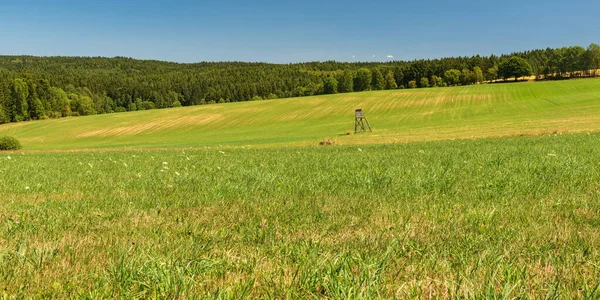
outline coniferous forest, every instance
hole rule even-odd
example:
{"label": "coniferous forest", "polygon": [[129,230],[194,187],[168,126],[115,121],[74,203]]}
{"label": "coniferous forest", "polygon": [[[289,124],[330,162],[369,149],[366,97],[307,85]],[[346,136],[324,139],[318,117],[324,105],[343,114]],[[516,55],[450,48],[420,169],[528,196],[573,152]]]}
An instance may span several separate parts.
{"label": "coniferous forest", "polygon": [[523,76],[533,76],[541,80],[553,80],[595,76],[600,68],[600,46],[592,44],[586,48],[579,46],[527,51],[501,55],[461,57],[409,61],[344,63],[332,61],[284,64],[230,62],[206,62],[186,64],[133,59],[129,58],[0,56],[0,123],[61,117],[98,114],[217,103],[246,101],[372,90],[455,86],[497,81],[511,81]]}

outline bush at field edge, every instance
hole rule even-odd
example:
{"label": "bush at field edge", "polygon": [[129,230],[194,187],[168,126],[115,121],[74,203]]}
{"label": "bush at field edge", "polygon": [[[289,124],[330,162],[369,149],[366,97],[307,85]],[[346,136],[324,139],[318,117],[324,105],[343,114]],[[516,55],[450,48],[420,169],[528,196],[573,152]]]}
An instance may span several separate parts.
{"label": "bush at field edge", "polygon": [[21,149],[21,145],[19,141],[15,138],[10,136],[2,136],[4,137],[0,137],[0,151],[7,150],[17,150]]}

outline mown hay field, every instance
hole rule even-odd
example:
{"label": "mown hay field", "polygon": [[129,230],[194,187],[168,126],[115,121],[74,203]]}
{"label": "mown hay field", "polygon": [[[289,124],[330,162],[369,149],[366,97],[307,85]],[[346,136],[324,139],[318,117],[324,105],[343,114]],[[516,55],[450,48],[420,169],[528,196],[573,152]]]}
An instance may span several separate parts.
{"label": "mown hay field", "polygon": [[[600,79],[579,80],[482,85],[458,87],[366,92],[298,98],[210,105],[49,120],[0,125],[0,135],[13,135],[21,141],[26,150],[106,148],[174,148],[216,146],[301,146],[314,145],[328,138],[342,144],[400,143],[437,140],[534,135],[556,132],[566,133],[600,131]],[[368,135],[345,135],[354,129],[354,112],[355,108],[363,108],[375,132]]]}

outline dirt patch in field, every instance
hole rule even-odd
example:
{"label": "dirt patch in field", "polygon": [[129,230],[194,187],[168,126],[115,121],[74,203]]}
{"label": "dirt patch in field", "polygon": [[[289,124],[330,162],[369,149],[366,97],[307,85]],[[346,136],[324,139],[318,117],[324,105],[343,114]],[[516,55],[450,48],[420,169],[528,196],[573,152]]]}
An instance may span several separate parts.
{"label": "dirt patch in field", "polygon": [[194,126],[204,125],[216,121],[220,120],[224,117],[220,114],[202,114],[204,115],[186,116],[176,118],[166,119],[158,121],[153,121],[145,123],[126,126],[122,126],[111,128],[107,128],[91,131],[81,133],[77,135],[77,138],[97,137],[120,136],[146,134],[175,127]]}
{"label": "dirt patch in field", "polygon": [[29,123],[27,122],[19,122],[15,123],[10,123],[2,124],[2,125],[1,129],[6,130],[10,130],[15,128],[19,128]]}

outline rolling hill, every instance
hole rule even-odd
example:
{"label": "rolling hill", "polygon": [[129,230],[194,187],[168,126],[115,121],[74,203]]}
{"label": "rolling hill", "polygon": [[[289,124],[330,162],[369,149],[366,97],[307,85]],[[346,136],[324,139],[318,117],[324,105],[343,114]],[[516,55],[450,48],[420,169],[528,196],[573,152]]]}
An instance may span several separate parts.
{"label": "rolling hill", "polygon": [[[313,145],[328,138],[339,144],[387,143],[453,139],[462,139],[591,131],[600,131],[600,79],[583,79],[579,80],[478,85],[458,87],[364,92],[264,101],[220,104],[80,117],[5,124],[0,126],[0,135],[10,135],[20,139],[25,150],[57,150],[103,148],[171,148],[217,146],[268,146]],[[352,134],[355,108],[363,108],[374,129],[374,133]]]}

